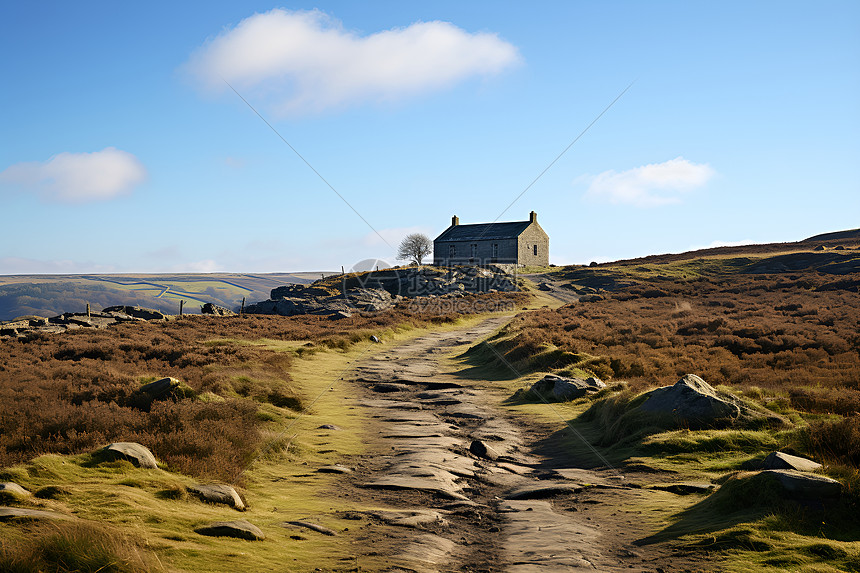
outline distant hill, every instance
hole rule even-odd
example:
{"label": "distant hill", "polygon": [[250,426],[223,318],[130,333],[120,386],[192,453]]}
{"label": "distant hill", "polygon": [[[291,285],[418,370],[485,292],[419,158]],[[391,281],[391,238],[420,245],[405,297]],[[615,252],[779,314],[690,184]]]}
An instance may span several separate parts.
{"label": "distant hill", "polygon": [[780,243],[756,244],[722,247],[718,247],[678,253],[651,255],[634,259],[626,259],[604,264],[611,265],[678,262],[698,258],[703,258],[727,256],[735,257],[744,256],[756,256],[785,254],[798,252],[813,251],[817,248],[832,249],[855,249],[860,248],[860,229],[854,229],[817,235],[800,241]]}
{"label": "distant hill", "polygon": [[180,300],[185,300],[184,313],[198,313],[201,305],[208,302],[237,311],[244,297],[247,304],[268,299],[272,288],[287,284],[307,284],[327,273],[283,273],[261,274],[218,273],[204,274],[40,275],[18,275],[0,276],[0,320],[9,320],[21,316],[31,315],[49,317],[66,312],[83,312],[88,302],[94,311],[113,305],[137,305],[156,309],[169,314],[178,314]]}

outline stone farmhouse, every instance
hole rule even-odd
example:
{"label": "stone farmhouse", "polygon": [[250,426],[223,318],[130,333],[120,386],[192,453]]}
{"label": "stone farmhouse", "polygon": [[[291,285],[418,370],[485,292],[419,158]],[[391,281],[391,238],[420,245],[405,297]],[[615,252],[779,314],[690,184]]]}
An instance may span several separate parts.
{"label": "stone farmhouse", "polygon": [[548,250],[549,240],[547,233],[538,225],[536,212],[532,211],[528,221],[460,225],[458,216],[452,216],[452,224],[434,240],[434,266],[505,264],[523,266],[547,266],[549,262]]}

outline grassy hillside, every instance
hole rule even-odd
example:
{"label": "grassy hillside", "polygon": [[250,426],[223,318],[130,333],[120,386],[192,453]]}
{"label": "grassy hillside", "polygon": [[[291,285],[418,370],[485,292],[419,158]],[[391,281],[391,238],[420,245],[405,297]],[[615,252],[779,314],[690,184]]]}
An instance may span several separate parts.
{"label": "grassy hillside", "polygon": [[0,276],[0,320],[10,320],[19,316],[32,315],[48,317],[67,312],[83,312],[88,302],[94,310],[116,305],[137,305],[156,309],[169,314],[178,314],[179,300],[185,300],[185,313],[198,313],[200,305],[208,302],[237,311],[244,296],[247,304],[268,299],[272,288],[290,283],[309,283],[321,277],[323,273],[282,273],[253,275],[249,274],[214,273],[210,274],[110,275],[22,275]]}

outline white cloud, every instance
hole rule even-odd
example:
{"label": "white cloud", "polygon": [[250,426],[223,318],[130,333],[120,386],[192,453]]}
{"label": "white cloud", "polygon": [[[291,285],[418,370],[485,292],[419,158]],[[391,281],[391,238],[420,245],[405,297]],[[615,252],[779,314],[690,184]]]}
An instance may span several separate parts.
{"label": "white cloud", "polygon": [[654,206],[680,202],[681,195],[706,184],[716,172],[708,165],[694,163],[680,157],[661,163],[650,164],[620,172],[610,170],[586,179],[590,181],[586,196],[596,199],[604,199],[615,204],[629,204],[639,206]]}
{"label": "white cloud", "polygon": [[100,151],[89,153],[60,153],[43,162],[22,162],[10,166],[0,173],[0,183],[8,183],[25,191],[34,192],[49,201],[72,202],[84,202],[106,200],[129,193],[137,185],[146,179],[146,169],[133,154],[109,147]]}
{"label": "white cloud", "polygon": [[342,29],[341,24],[319,11],[294,11],[274,9],[269,12],[250,16],[197,49],[185,65],[185,71],[206,89],[225,90],[224,79],[243,94],[253,89],[255,98],[263,98],[280,114],[293,115],[305,112],[315,112],[359,102],[392,100],[442,89],[470,77],[496,74],[520,61],[518,49],[492,33],[484,32],[471,34],[445,21],[418,22],[404,28],[395,28],[364,36]]}

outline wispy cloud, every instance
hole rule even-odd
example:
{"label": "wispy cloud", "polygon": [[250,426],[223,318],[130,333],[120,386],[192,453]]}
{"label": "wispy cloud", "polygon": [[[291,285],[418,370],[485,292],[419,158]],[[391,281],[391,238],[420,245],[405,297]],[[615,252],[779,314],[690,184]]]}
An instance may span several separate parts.
{"label": "wispy cloud", "polygon": [[225,80],[239,90],[254,91],[255,97],[264,98],[276,112],[285,115],[312,113],[356,103],[387,101],[443,89],[469,77],[494,75],[521,61],[517,48],[491,32],[469,33],[445,21],[419,22],[403,28],[395,28],[364,36],[343,29],[340,23],[319,11],[294,11],[275,9],[266,13],[253,15],[208,41],[194,52],[183,68],[200,86],[210,90],[223,90]]}
{"label": "wispy cloud", "polygon": [[60,153],[43,162],[24,162],[11,165],[0,173],[0,183],[39,195],[43,200],[65,202],[86,202],[107,200],[130,193],[132,189],[146,179],[147,173],[140,161],[132,154],[109,146],[103,150],[90,153]]}
{"label": "wispy cloud", "polygon": [[694,163],[680,157],[662,163],[650,164],[619,172],[612,170],[606,171],[595,176],[586,176],[578,180],[591,182],[585,195],[593,199],[606,200],[614,204],[628,204],[643,207],[655,206],[681,202],[682,195],[706,184],[716,173],[709,165]]}

